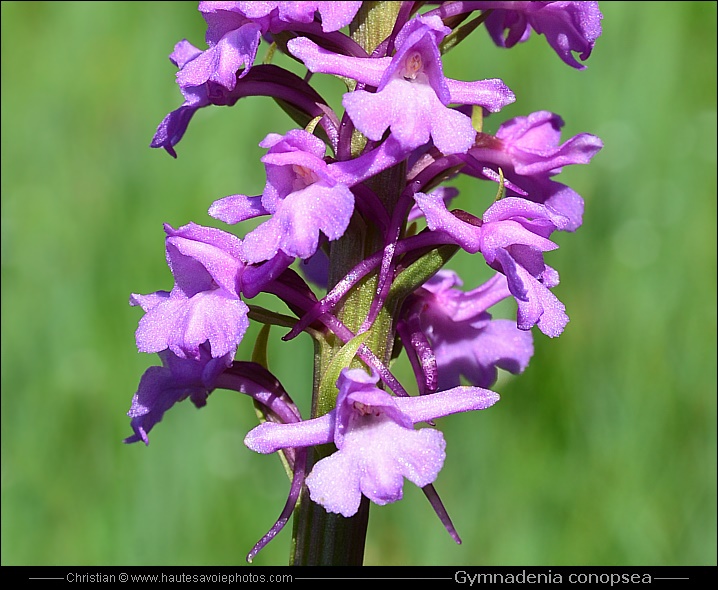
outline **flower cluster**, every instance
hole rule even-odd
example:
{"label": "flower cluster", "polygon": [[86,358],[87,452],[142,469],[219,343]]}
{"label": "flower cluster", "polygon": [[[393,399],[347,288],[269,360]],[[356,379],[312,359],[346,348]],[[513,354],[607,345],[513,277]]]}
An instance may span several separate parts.
{"label": "flower cluster", "polygon": [[[364,497],[379,505],[401,499],[404,477],[423,489],[451,536],[460,541],[433,487],[445,459],[445,440],[432,420],[454,413],[486,409],[500,399],[492,388],[501,369],[516,374],[525,370],[533,353],[532,327],[553,338],[561,334],[568,321],[564,305],[552,291],[560,276],[543,258],[558,245],[550,238],[555,231],[574,231],[582,224],[582,196],[553,179],[567,165],[588,163],[603,145],[597,137],[584,133],[561,142],[562,118],[545,110],[503,122],[494,135],[483,132],[482,119],[515,101],[514,93],[498,78],[466,82],[446,77],[441,56],[482,24],[499,47],[510,47],[540,33],[565,63],[579,69],[601,32],[597,2],[396,2],[378,18],[373,12],[381,2],[200,2],[199,9],[207,24],[206,50],[181,40],[170,54],[184,102],[161,122],[151,144],[177,157],[175,150],[196,110],[213,105],[230,106],[246,96],[270,96],[301,125],[283,135],[270,133],[260,141],[267,181],[261,195],[233,194],[210,204],[208,215],[230,226],[259,218],[245,235],[192,223],[176,229],[166,225],[166,259],[175,281],[172,290],[131,296],[130,303],[145,310],[135,335],[139,351],[159,354],[163,365],[146,370],[128,412],[134,433],[125,442],[143,441],[171,406],[188,397],[200,408],[215,388],[234,390],[252,397],[265,420],[246,435],[245,445],[258,453],[282,452],[293,474],[289,497],[280,518],[250,553],[249,560],[288,522],[302,489],[328,512],[352,518]],[[313,416],[303,417],[285,389],[264,364],[234,359],[251,320],[289,327],[285,340],[305,332],[326,344],[312,400]],[[458,274],[442,267],[459,249],[481,256],[494,275],[486,282],[465,292]],[[444,183],[464,174],[495,188],[473,199],[473,212],[450,208],[457,191]],[[340,77],[348,86],[339,104],[331,106],[310,83],[314,73]],[[262,43],[303,64],[308,74],[303,78],[278,65],[256,61]],[[392,373],[391,362],[404,350],[415,372],[418,395],[410,395]],[[294,313],[292,317],[246,303],[262,292],[275,295]],[[494,319],[488,310],[507,297],[516,301],[516,319]],[[340,312],[350,297],[361,310],[361,320],[352,324]],[[359,22],[385,32],[375,46],[361,36]],[[356,247],[356,236],[362,236],[365,255],[357,262],[346,250]],[[371,286],[363,308],[355,295]],[[310,453],[321,446],[323,453],[312,462]]]}

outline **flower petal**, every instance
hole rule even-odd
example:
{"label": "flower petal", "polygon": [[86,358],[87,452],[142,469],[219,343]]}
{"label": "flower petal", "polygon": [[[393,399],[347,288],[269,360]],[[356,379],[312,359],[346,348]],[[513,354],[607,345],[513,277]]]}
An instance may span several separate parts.
{"label": "flower petal", "polygon": [[267,422],[261,424],[249,432],[244,439],[245,445],[253,451],[264,454],[268,454],[284,448],[293,447],[303,447],[329,443],[333,440],[334,422],[335,413],[333,411],[321,417],[287,424]]}
{"label": "flower petal", "polygon": [[409,416],[414,423],[430,421],[441,417],[460,412],[487,409],[496,403],[500,398],[499,394],[489,390],[476,387],[460,386],[449,390],[428,395],[402,398],[396,397],[396,403],[400,410]]}

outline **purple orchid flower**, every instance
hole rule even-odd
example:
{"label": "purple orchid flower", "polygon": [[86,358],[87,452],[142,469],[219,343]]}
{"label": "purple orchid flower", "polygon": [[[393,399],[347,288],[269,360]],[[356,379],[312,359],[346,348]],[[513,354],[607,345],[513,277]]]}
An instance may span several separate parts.
{"label": "purple orchid flower", "polygon": [[463,215],[457,216],[448,211],[443,200],[420,193],[415,193],[415,200],[425,215],[430,229],[443,231],[469,253],[481,252],[489,266],[507,276],[509,290],[518,302],[517,326],[526,331],[536,324],[544,334],[553,337],[559,336],[568,321],[564,306],[549,289],[558,284],[558,273],[544,263],[542,253],[559,247],[547,238],[553,231],[565,229],[569,223],[568,219],[549,207],[517,197],[507,197],[496,202],[486,210],[481,220]]}
{"label": "purple orchid flower", "polygon": [[528,39],[532,29],[537,33],[545,36],[549,44],[565,63],[581,71],[587,67],[575,59],[573,52],[577,52],[582,61],[587,60],[591,54],[596,40],[602,34],[601,23],[602,16],[597,1],[559,1],[555,2],[513,1],[480,1],[470,3],[473,7],[483,10],[493,10],[484,23],[497,46],[509,48]]}
{"label": "purple orchid flower", "polygon": [[201,345],[208,341],[213,359],[229,354],[233,356],[248,326],[248,308],[239,295],[239,281],[245,265],[240,258],[241,240],[233,235],[214,228],[208,228],[191,223],[176,230],[166,224],[166,258],[175,279],[175,284],[171,292],[160,291],[147,295],[132,294],[129,304],[141,306],[146,313],[141,319],[136,334],[137,347],[142,352],[160,352],[169,348],[177,357],[200,359]]}
{"label": "purple orchid flower", "polygon": [[319,461],[313,468],[306,481],[312,500],[330,511],[348,517],[357,512],[362,494],[381,506],[402,499],[403,477],[422,487],[432,484],[443,466],[445,443],[441,432],[428,428],[415,430],[412,425],[455,413],[488,408],[498,401],[499,395],[489,390],[461,386],[445,392],[420,397],[396,398],[377,388],[378,377],[359,369],[344,369],[337,382],[339,392],[335,409],[322,417],[291,424],[265,423],[250,431],[245,439],[245,445],[259,453],[271,453],[286,447],[303,447],[334,442],[338,452]]}
{"label": "purple orchid flower", "polygon": [[197,408],[203,407],[210,393],[215,387],[216,378],[232,363],[232,353],[216,358],[211,357],[209,346],[205,343],[200,346],[198,358],[180,358],[167,349],[159,353],[163,366],[154,366],[147,369],[141,378],[137,391],[133,397],[128,415],[131,419],[131,426],[135,433],[123,441],[130,443],[142,441],[149,446],[148,434],[155,424],[161,421],[165,412],[175,404],[189,397]]}
{"label": "purple orchid flower", "polygon": [[231,224],[261,215],[271,215],[270,219],[260,225],[246,236],[242,250],[243,258],[252,264],[273,258],[280,250],[289,256],[307,259],[316,252],[321,230],[331,241],[343,236],[354,208],[354,196],[348,187],[335,181],[324,159],[325,145],[319,138],[303,130],[291,130],[284,136],[270,134],[260,143],[261,147],[270,148],[262,160],[266,165],[267,181],[262,196],[250,197],[242,195],[233,195],[217,201],[210,207],[209,215]]}
{"label": "purple orchid flower", "polygon": [[472,384],[486,389],[494,384],[498,375],[497,367],[516,374],[524,371],[533,353],[533,339],[530,331],[519,330],[513,321],[500,319],[496,320],[485,310],[511,295],[505,277],[498,273],[489,281],[473,290],[465,292],[455,288],[463,283],[454,271],[441,270],[418,290],[406,304],[405,321],[409,330],[422,330],[430,340],[436,363],[437,380],[436,388],[440,391],[458,386],[462,375]]}
{"label": "purple orchid flower", "polygon": [[559,281],[558,272],[543,263],[543,253],[559,247],[546,238],[555,230],[565,228],[568,220],[550,208],[518,198],[508,197],[494,203],[483,215],[481,251],[489,266],[503,273],[508,281],[508,286],[518,303],[517,322],[519,329],[526,330],[536,324],[545,335],[555,337],[561,334],[568,320],[564,306],[549,289],[557,285]]}
{"label": "purple orchid flower", "polygon": [[[199,3],[199,10],[207,23],[206,40],[208,49],[204,51],[195,50],[178,64],[177,83],[185,95],[203,94],[198,89],[209,83],[213,83],[230,92],[234,89],[238,79],[246,75],[253,65],[262,36],[268,32],[277,33],[289,28],[296,23],[308,23],[314,21],[314,15],[317,10],[322,18],[322,29],[326,32],[335,31],[349,23],[361,6],[361,2],[326,3],[322,2],[255,2],[205,1]],[[191,45],[184,40],[182,44]]]}
{"label": "purple orchid flower", "polygon": [[262,159],[266,167],[267,181],[262,196],[231,195],[214,202],[208,211],[211,216],[230,224],[263,215],[272,216],[244,237],[242,252],[243,259],[250,263],[256,263],[271,259],[280,252],[288,256],[307,259],[316,253],[321,233],[331,240],[336,240],[343,235],[353,212],[355,199],[350,187],[402,160],[407,154],[392,140],[356,159],[328,164],[324,161],[325,145],[319,138],[303,130],[294,129],[284,135],[270,134],[258,145],[270,149]]}
{"label": "purple orchid flower", "polygon": [[[186,40],[178,41],[169,57],[171,62],[178,67],[177,82],[185,100],[179,108],[169,113],[159,125],[149,147],[162,147],[175,158],[176,153],[173,147],[180,141],[196,111],[211,104],[227,104],[232,102],[231,95],[236,86],[238,70],[245,68],[239,73],[240,78],[247,74],[255,56],[261,33],[260,27],[253,23],[246,21],[236,29],[214,42],[209,41],[218,37],[219,21],[209,28],[207,35],[211,48],[203,52]],[[214,17],[219,13],[207,12],[208,23],[214,22]],[[218,11],[222,14],[229,15],[230,21],[235,19],[234,13]]]}
{"label": "purple orchid flower", "polygon": [[559,115],[546,111],[539,111],[524,117],[517,117],[501,124],[495,136],[479,133],[475,144],[463,158],[467,164],[460,172],[493,181],[499,181],[498,168],[503,172],[507,194],[521,196],[532,201],[550,206],[568,219],[568,223],[563,229],[573,231],[581,225],[584,205],[581,196],[570,188],[550,179],[561,172],[563,166],[575,164],[588,164],[603,146],[599,137],[586,133],[578,134],[561,144],[560,137],[564,121]]}
{"label": "purple orchid flower", "polygon": [[356,128],[370,139],[376,141],[380,140],[388,128],[402,147],[409,150],[427,143],[431,138],[438,149],[445,153],[464,153],[472,146],[476,134],[469,117],[447,106],[451,103],[480,105],[494,113],[515,100],[513,93],[501,80],[496,79],[473,82],[465,82],[444,78],[438,44],[450,31],[437,16],[424,18],[420,16],[409,21],[398,34],[396,40],[397,51],[393,57],[379,58],[362,58],[339,55],[325,50],[306,38],[293,39],[288,44],[289,51],[303,62],[310,71],[335,74],[351,78],[365,85],[377,87],[376,93],[361,89],[344,95],[343,104]]}

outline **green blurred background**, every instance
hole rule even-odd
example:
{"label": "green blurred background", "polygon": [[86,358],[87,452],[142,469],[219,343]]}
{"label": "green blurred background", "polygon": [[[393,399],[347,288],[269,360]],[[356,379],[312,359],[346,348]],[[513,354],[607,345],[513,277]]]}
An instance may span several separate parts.
{"label": "green blurred background", "polygon": [[[178,404],[152,433],[150,447],[120,443],[130,432],[127,410],[141,374],[157,357],[136,352],[133,334],[142,311],[128,306],[128,295],[170,288],[173,282],[164,260],[162,222],[178,226],[191,221],[223,227],[205,214],[212,200],[236,192],[259,194],[265,181],[258,143],[267,132],[285,132],[293,124],[269,99],[247,98],[233,107],[200,110],[178,148],[179,160],[147,147],[158,122],[182,101],[167,54],[183,36],[202,48],[205,25],[193,2],[2,2],[2,564],[116,565],[237,564],[280,513],[289,486],[278,460],[254,454],[242,445],[243,435],[257,423],[248,398],[217,390],[201,412],[188,403]],[[541,36],[511,50],[498,50],[482,30],[446,56],[446,75],[462,79],[502,77],[516,93],[518,101],[485,123],[491,132],[506,118],[546,109],[563,115],[565,138],[584,131],[600,135],[606,146],[590,165],[566,169],[560,178],[586,199],[585,225],[575,234],[557,235],[561,248],[546,258],[563,276],[556,290],[572,318],[564,334],[554,341],[535,331],[536,354],[524,375],[499,380],[502,401],[490,411],[441,419],[449,454],[436,485],[465,542],[454,546],[420,491],[407,483],[403,502],[371,509],[366,564],[416,565],[716,564],[716,2],[603,2],[604,31],[583,73],[564,65]],[[281,346],[277,330],[272,333],[271,367],[305,411],[309,402],[311,346],[303,337]],[[487,275],[483,261],[466,255],[451,261],[471,289]],[[257,557],[255,564],[287,563],[290,526]],[[496,190],[462,179],[459,205],[470,210],[477,193]],[[326,79],[319,84],[336,106],[342,84]],[[254,326],[239,350],[240,359],[250,354]],[[396,370],[406,383],[411,376],[402,358]]]}

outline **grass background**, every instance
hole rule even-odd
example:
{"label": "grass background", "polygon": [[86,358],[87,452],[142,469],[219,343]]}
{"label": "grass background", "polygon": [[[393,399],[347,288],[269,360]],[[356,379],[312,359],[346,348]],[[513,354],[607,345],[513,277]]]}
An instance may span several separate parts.
{"label": "grass background", "polygon": [[[292,123],[269,99],[249,98],[232,107],[200,110],[178,148],[179,160],[147,147],[157,124],[181,99],[167,55],[181,37],[203,47],[204,23],[193,2],[2,2],[2,564],[87,565],[243,564],[246,552],[276,519],[289,488],[279,461],[247,451],[241,439],[256,424],[248,399],[218,390],[202,412],[180,403],[152,433],[150,447],[120,444],[131,431],[126,413],[141,374],[157,357],[136,353],[133,334],[141,312],[128,306],[128,295],[172,287],[164,259],[162,223],[220,225],[205,214],[212,200],[236,192],[258,194],[265,180],[258,143],[268,132],[285,132]],[[556,290],[572,319],[562,337],[552,340],[535,331],[536,354],[524,375],[499,381],[502,402],[488,412],[449,417],[439,421],[448,443],[448,458],[436,485],[465,542],[454,546],[418,489],[407,484],[404,501],[371,510],[366,564],[525,565],[610,565],[716,564],[716,6],[715,2],[602,3],[604,31],[584,72],[571,70],[538,35],[513,50],[499,50],[481,30],[445,57],[447,75],[465,80],[500,76],[516,92],[518,102],[486,121],[490,131],[507,118],[543,109],[559,112],[566,120],[565,138],[584,131],[600,135],[606,146],[591,165],[566,169],[560,178],[586,198],[585,225],[575,234],[557,235],[561,248],[546,258],[563,276]],[[271,366],[302,407],[308,407],[312,347],[303,338],[280,346],[278,330],[272,336]],[[255,564],[286,564],[290,526],[257,557]],[[471,289],[485,276],[484,263],[467,255],[452,261]],[[462,179],[460,205],[468,209],[485,187]],[[337,103],[341,84],[325,80],[320,87]],[[247,359],[255,327],[238,352]],[[406,363],[396,369],[407,381]]]}

